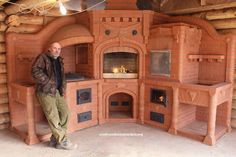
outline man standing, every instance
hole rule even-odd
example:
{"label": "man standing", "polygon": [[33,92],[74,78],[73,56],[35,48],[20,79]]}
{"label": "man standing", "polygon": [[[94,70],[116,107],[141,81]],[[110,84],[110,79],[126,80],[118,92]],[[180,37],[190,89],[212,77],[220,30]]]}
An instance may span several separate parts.
{"label": "man standing", "polygon": [[33,64],[32,69],[32,76],[36,82],[37,86],[36,90],[36,94],[40,104],[48,121],[52,134],[49,145],[55,147],[59,149],[65,149],[67,150],[74,149],[78,146],[70,142],[66,135],[67,127],[69,120],[69,110],[65,100],[63,96],[64,94],[65,81],[64,74],[64,70],[62,58],[60,57],[61,49],[61,45],[56,42],[51,44],[47,52],[43,53],[38,56]]}

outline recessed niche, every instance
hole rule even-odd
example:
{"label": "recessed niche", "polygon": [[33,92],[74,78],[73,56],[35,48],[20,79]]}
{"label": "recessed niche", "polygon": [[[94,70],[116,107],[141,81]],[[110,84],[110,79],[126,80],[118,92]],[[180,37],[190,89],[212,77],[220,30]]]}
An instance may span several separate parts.
{"label": "recessed niche", "polygon": [[133,100],[132,96],[128,94],[124,93],[115,93],[109,97],[109,118],[132,118],[132,114]]}
{"label": "recessed niche", "polygon": [[151,89],[150,94],[150,101],[153,103],[160,104],[166,107],[168,103],[168,99],[166,93],[166,91],[165,90],[157,89]]}
{"label": "recessed niche", "polygon": [[161,51],[157,50],[159,51],[151,51],[150,60],[150,65],[151,63],[150,68],[152,76],[153,75],[157,75],[170,76],[171,60],[171,52],[168,50],[159,50]]}
{"label": "recessed niche", "polygon": [[164,114],[155,112],[150,112],[150,120],[164,124]]}
{"label": "recessed niche", "polygon": [[130,73],[137,73],[138,69],[137,67],[138,63],[138,61],[137,63],[138,58],[137,54],[133,53],[123,52],[115,52],[111,53],[108,53],[104,54],[103,72],[106,73],[121,73],[125,74]]}

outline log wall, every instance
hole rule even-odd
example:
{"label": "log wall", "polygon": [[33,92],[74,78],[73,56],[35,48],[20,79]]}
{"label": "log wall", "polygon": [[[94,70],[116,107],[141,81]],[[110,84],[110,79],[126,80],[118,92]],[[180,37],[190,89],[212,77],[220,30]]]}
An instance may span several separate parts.
{"label": "log wall", "polygon": [[8,102],[7,93],[8,95],[7,84],[7,77],[6,62],[6,58],[5,41],[5,31],[7,27],[7,26],[4,21],[5,21],[6,15],[4,12],[5,11],[0,11],[0,129],[3,129],[8,127],[9,125],[9,117]]}
{"label": "log wall", "polygon": [[28,14],[26,15],[7,15],[4,11],[0,11],[0,130],[3,129],[8,128],[10,122],[8,104],[8,98],[7,79],[6,58],[5,38],[5,34],[9,32],[24,33],[35,33],[39,32],[42,28],[56,18],[57,17],[40,16],[36,16]]}

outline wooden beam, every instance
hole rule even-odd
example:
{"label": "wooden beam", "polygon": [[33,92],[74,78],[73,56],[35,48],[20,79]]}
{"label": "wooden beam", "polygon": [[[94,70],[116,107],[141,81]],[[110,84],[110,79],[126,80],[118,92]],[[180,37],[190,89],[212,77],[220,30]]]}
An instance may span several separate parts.
{"label": "wooden beam", "polygon": [[40,31],[43,27],[42,25],[33,25],[27,24],[23,24],[17,27],[10,27],[5,31],[8,32],[23,33],[35,33]]}
{"label": "wooden beam", "polygon": [[5,42],[5,36],[4,32],[0,32],[0,42]]}
{"label": "wooden beam", "polygon": [[236,19],[222,19],[224,20],[220,20],[208,21],[217,29],[229,29],[236,28]]}
{"label": "wooden beam", "polygon": [[0,21],[4,21],[6,17],[6,15],[2,10],[0,13]]}
{"label": "wooden beam", "polygon": [[233,100],[232,105],[232,109],[235,109],[236,111],[236,100]]}
{"label": "wooden beam", "polygon": [[0,84],[5,83],[7,83],[7,74],[0,74]]}
{"label": "wooden beam", "polygon": [[180,15],[194,13],[207,11],[214,10],[218,10],[228,8],[232,8],[236,7],[236,2],[229,2],[231,3],[218,4],[214,5],[200,6],[202,7],[190,8],[183,9],[168,11],[167,11],[162,12],[168,14],[173,15]]}
{"label": "wooden beam", "polygon": [[[0,63],[6,63],[6,55],[4,54],[0,54]],[[5,47],[5,44],[4,45]]]}
{"label": "wooden beam", "polygon": [[0,94],[0,104],[3,104],[8,103],[8,95],[6,94]]}
{"label": "wooden beam", "polygon": [[232,112],[231,117],[236,119],[236,110],[233,109]]}
{"label": "wooden beam", "polygon": [[[9,5],[9,6],[4,9],[6,10],[4,10],[7,15],[10,15],[15,14],[21,12],[23,12],[27,10],[32,10],[30,9],[34,10],[51,7],[51,6],[57,2],[56,0],[19,0],[15,2],[18,5]],[[60,0],[63,2],[69,1],[67,0]]]}
{"label": "wooden beam", "polygon": [[232,2],[236,0],[201,0],[201,5],[208,5],[221,4],[229,2]]}
{"label": "wooden beam", "polygon": [[214,20],[223,19],[236,18],[236,9],[228,9],[226,10],[220,10],[207,12],[205,18],[208,20]]}
{"label": "wooden beam", "polygon": [[7,123],[10,121],[9,114],[0,114],[0,124]]}
{"label": "wooden beam", "polygon": [[0,32],[4,32],[6,30],[7,26],[4,22],[0,22]]}
{"label": "wooden beam", "polygon": [[203,19],[206,19],[206,16],[207,12],[199,12],[201,13],[191,14],[191,16],[196,17]]}
{"label": "wooden beam", "polygon": [[5,53],[6,51],[5,43],[0,43],[0,53]]}
{"label": "wooden beam", "polygon": [[236,128],[236,119],[232,118],[231,121],[231,126],[234,128]]}
{"label": "wooden beam", "polygon": [[[217,31],[223,34],[230,34],[228,33],[235,34],[236,36],[236,29],[221,29],[223,30],[219,30]],[[235,103],[236,105],[236,100]],[[236,74],[235,73],[235,75],[236,75]]]}
{"label": "wooden beam", "polygon": [[0,94],[7,94],[8,93],[7,84],[0,84]]}
{"label": "wooden beam", "polygon": [[[0,73],[6,73],[7,71],[6,64],[0,64]],[[1,98],[0,97],[0,99],[1,99]]]}
{"label": "wooden beam", "polygon": [[44,17],[42,16],[26,15],[12,15],[8,17],[5,22],[8,26],[19,26],[21,24],[28,24],[39,25],[43,25],[44,23]]}
{"label": "wooden beam", "polygon": [[[10,15],[18,13],[18,12],[26,10],[31,9],[36,5],[40,3],[43,3],[43,0],[19,0],[15,2],[18,5],[9,5],[9,6],[4,9],[6,10],[4,10],[7,15]],[[54,2],[54,4],[56,0],[55,1],[53,0],[52,2],[51,0],[51,4],[54,1]],[[50,0],[46,0],[48,1]]]}
{"label": "wooden beam", "polygon": [[8,113],[9,111],[8,104],[0,104],[0,114],[4,113]]}

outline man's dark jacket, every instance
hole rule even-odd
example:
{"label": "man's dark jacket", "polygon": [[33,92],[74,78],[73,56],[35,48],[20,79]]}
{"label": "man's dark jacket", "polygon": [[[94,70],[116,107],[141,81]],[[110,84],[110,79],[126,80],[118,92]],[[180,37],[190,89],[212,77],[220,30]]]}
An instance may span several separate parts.
{"label": "man's dark jacket", "polygon": [[[32,76],[34,80],[35,80],[37,84],[36,91],[39,92],[40,92],[54,96],[55,96],[57,88],[57,82],[55,75],[54,66],[55,66],[52,61],[53,57],[49,55],[49,52],[45,53],[43,53],[38,56],[32,66]],[[60,93],[60,95],[64,95],[65,86],[65,82],[64,67],[63,60],[59,55],[58,60],[59,58],[60,70],[62,71],[60,71],[62,82],[62,84],[60,88],[58,89]]]}

